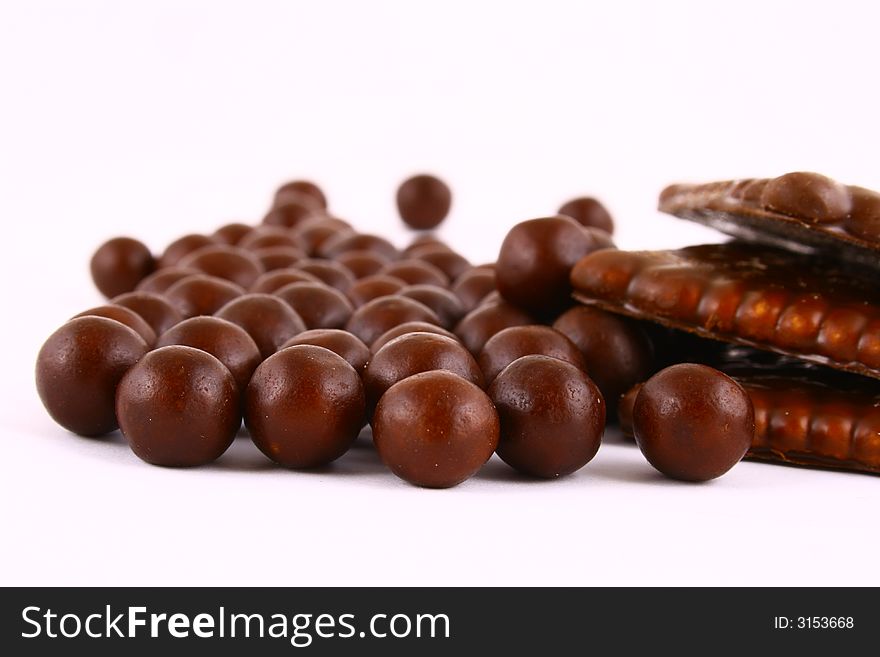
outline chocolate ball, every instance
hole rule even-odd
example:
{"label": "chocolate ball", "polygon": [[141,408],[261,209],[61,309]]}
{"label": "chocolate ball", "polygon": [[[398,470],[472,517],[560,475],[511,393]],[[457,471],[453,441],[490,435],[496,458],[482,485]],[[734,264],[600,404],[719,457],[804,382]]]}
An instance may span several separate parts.
{"label": "chocolate ball", "polygon": [[232,300],[215,313],[216,317],[229,321],[241,327],[251,336],[258,347],[262,358],[267,358],[273,354],[292,337],[306,330],[305,324],[300,316],[290,306],[277,296],[266,294],[250,293]]}
{"label": "chocolate ball", "polygon": [[362,374],[370,359],[371,355],[370,349],[359,339],[349,332],[337,329],[311,329],[303,332],[288,340],[281,348],[299,345],[312,345],[326,348],[345,359],[358,373]]}
{"label": "chocolate ball", "polygon": [[452,196],[449,187],[441,180],[431,175],[424,174],[414,176],[403,182],[397,190],[396,201],[401,218],[409,227],[420,230],[424,230],[433,228],[440,224],[447,215],[451,205]]}
{"label": "chocolate ball", "polygon": [[52,418],[67,430],[85,436],[97,436],[111,432],[118,427],[114,408],[116,388],[126,371],[146,354],[149,348],[145,341],[133,330],[118,321],[102,317],[90,316],[71,320],[53,333],[40,349],[36,365],[36,385],[41,401]]}
{"label": "chocolate ball", "polygon": [[357,437],[363,424],[365,409],[363,385],[356,370],[341,357],[326,348],[310,345],[298,345],[283,349],[263,362],[254,374],[245,396],[245,422],[257,447],[272,460],[286,467],[309,468],[327,464],[343,455]]}
{"label": "chocolate ball", "polygon": [[217,277],[202,274],[185,277],[174,284],[165,292],[166,299],[186,318],[202,315],[211,315],[228,302],[244,294],[245,290],[234,283]]}
{"label": "chocolate ball", "polygon": [[849,187],[852,206],[850,212],[844,221],[844,227],[846,231],[855,236],[866,240],[875,242],[880,241],[880,193],[860,187]]}
{"label": "chocolate ball", "polygon": [[708,366],[685,363],[671,366],[654,375],[643,385],[636,398],[633,410],[633,429],[637,444],[651,465],[669,477],[689,481],[705,481],[721,476],[742,459],[754,438],[755,419],[752,401],[743,387],[726,375]]}
{"label": "chocolate ball", "polygon": [[293,228],[311,219],[322,216],[322,210],[318,209],[313,205],[301,198],[293,199],[292,198],[285,201],[283,205],[278,205],[270,210],[263,218],[263,224],[268,225],[281,226],[287,228]]}
{"label": "chocolate ball", "polygon": [[369,251],[349,251],[336,257],[335,261],[348,269],[356,279],[361,279],[371,275],[378,274],[390,261],[384,256],[378,253]]}
{"label": "chocolate ball", "polygon": [[433,285],[410,285],[396,292],[401,296],[413,299],[425,305],[436,313],[442,325],[447,328],[453,328],[465,314],[463,305],[459,298],[447,289]]}
{"label": "chocolate ball", "polygon": [[384,268],[381,273],[401,279],[411,285],[423,284],[434,285],[440,287],[447,287],[449,284],[449,279],[440,270],[426,262],[414,259],[396,261],[391,263]]}
{"label": "chocolate ball", "polygon": [[184,319],[180,312],[161,295],[148,292],[136,291],[123,294],[113,298],[112,303],[116,305],[126,307],[140,315],[152,328],[156,336],[160,335],[170,328]]}
{"label": "chocolate ball", "polygon": [[[262,226],[253,230],[238,243],[238,247],[253,251],[264,248],[270,247],[285,246],[292,247],[302,250],[302,245],[296,237],[288,230],[282,227],[270,226]],[[301,257],[305,257],[304,251]]]}
{"label": "chocolate ball", "polygon": [[570,217],[585,227],[597,228],[606,232],[610,235],[614,233],[614,225],[612,217],[608,211],[597,199],[589,197],[580,197],[568,201],[559,208],[558,214]]}
{"label": "chocolate ball", "polygon": [[482,372],[472,355],[458,341],[443,336],[424,332],[406,334],[392,340],[375,352],[366,369],[363,377],[368,409],[374,408],[383,394],[394,384],[417,373],[434,370],[445,370],[458,375],[482,388],[484,384]]}
{"label": "chocolate ball", "polygon": [[472,354],[479,354],[489,339],[494,335],[504,329],[515,326],[536,324],[536,320],[526,312],[503,301],[494,304],[481,306],[468,313],[455,327],[454,332]]}
{"label": "chocolate ball", "polygon": [[491,456],[498,444],[499,432],[498,416],[490,399],[478,386],[451,372],[434,370],[409,377],[392,386],[381,398],[373,418],[373,437],[379,456],[395,475],[417,486],[444,488],[454,486],[473,476]]}
{"label": "chocolate ball", "polygon": [[436,314],[424,305],[412,299],[396,296],[384,296],[368,302],[356,310],[347,323],[345,329],[357,336],[366,344],[371,344],[379,337],[388,330],[399,324],[412,321],[423,321],[439,325],[440,321]]}
{"label": "chocolate ball", "polygon": [[218,242],[216,238],[200,234],[187,234],[175,240],[168,245],[158,261],[158,267],[163,268],[178,265],[182,259],[191,253],[207,246],[216,246]]}
{"label": "chocolate ball", "polygon": [[850,194],[847,187],[823,175],[806,172],[794,172],[778,177],[767,182],[761,193],[761,204],[766,208],[783,214],[790,215],[812,222],[820,223],[843,221],[850,212],[852,204]]}
{"label": "chocolate ball", "polygon": [[258,293],[273,293],[286,285],[296,282],[301,282],[322,283],[319,279],[313,275],[294,268],[285,268],[278,270],[268,271],[264,274],[260,276],[250,289],[251,292]]}
{"label": "chocolate ball", "polygon": [[241,223],[230,223],[218,228],[211,236],[219,243],[235,246],[246,236],[254,230],[254,227]]}
{"label": "chocolate ball", "polygon": [[375,353],[392,340],[403,335],[414,333],[430,333],[436,335],[440,335],[460,342],[456,335],[440,326],[421,321],[413,321],[400,324],[390,329],[377,338],[370,346],[371,352]]}
{"label": "chocolate ball", "polygon": [[592,307],[576,306],[559,316],[552,326],[575,344],[583,357],[586,370],[603,394],[607,402],[610,416],[615,414],[619,397],[632,386],[647,379],[654,369],[654,351],[652,343],[646,332],[637,321]]}
{"label": "chocolate ball", "polygon": [[411,257],[428,263],[443,273],[450,281],[454,281],[467,271],[472,268],[471,263],[461,255],[450,250],[449,248],[442,245],[429,245],[412,252]]}
{"label": "chocolate ball", "polygon": [[356,280],[351,272],[342,265],[332,261],[316,259],[304,259],[296,264],[296,268],[307,273],[311,274],[326,284],[339,290],[344,293],[347,291]]}
{"label": "chocolate ball", "polygon": [[281,299],[300,315],[307,329],[326,328],[343,328],[352,316],[353,307],[346,297],[338,290],[323,283],[317,283],[299,282],[286,285],[272,293]]}
{"label": "chocolate ball", "polygon": [[276,246],[274,247],[267,247],[253,250],[252,252],[259,261],[266,272],[274,271],[281,269],[292,268],[305,257],[305,253],[298,248],[286,246]]}
{"label": "chocolate ball", "polygon": [[329,217],[320,217],[307,220],[295,227],[291,231],[309,255],[317,255],[324,243],[331,239],[340,235],[350,235],[354,233],[353,229],[344,221]]}
{"label": "chocolate ball", "polygon": [[374,274],[355,281],[345,293],[356,309],[373,300],[380,297],[393,295],[406,287],[408,283],[395,277],[381,274]]}
{"label": "chocolate ball", "polygon": [[231,281],[245,289],[249,289],[265,271],[259,260],[250,252],[244,249],[223,245],[206,246],[191,253],[180,261],[180,266],[196,269],[206,274]]}
{"label": "chocolate ball", "polygon": [[540,325],[527,325],[507,328],[497,333],[488,340],[479,355],[478,361],[487,383],[491,383],[505,368],[519,358],[529,355],[541,355],[558,359],[571,364],[581,370],[585,370],[584,360],[577,347],[561,333],[549,327]]}
{"label": "chocolate ball", "polygon": [[451,290],[461,301],[466,312],[474,310],[487,295],[496,290],[496,276],[493,270],[485,268],[473,268],[460,275],[451,286]]}
{"label": "chocolate ball", "polygon": [[508,233],[501,246],[496,274],[496,281],[499,292],[509,302],[539,316],[547,316],[560,311],[571,304],[572,288],[568,278],[572,267],[584,256],[596,250],[613,246],[608,234],[597,229],[585,228],[566,215],[526,221],[516,225]]}
{"label": "chocolate ball", "polygon": [[159,337],[156,348],[172,345],[184,345],[205,351],[218,359],[231,373],[240,391],[245,390],[253,372],[262,360],[259,348],[249,334],[241,327],[229,321],[215,317],[202,316],[184,320]]}
{"label": "chocolate ball", "polygon": [[320,208],[325,209],[328,207],[327,200],[325,195],[319,186],[309,181],[303,180],[295,180],[280,186],[276,192],[275,198],[276,204],[283,203],[284,200],[292,195],[304,196],[313,200]]}
{"label": "chocolate ball", "polygon": [[132,290],[155,269],[156,264],[150,250],[140,241],[127,237],[117,237],[106,242],[99,247],[91,258],[90,265],[91,276],[98,290],[107,297],[112,297]]}
{"label": "chocolate ball", "polygon": [[143,279],[137,286],[135,290],[141,292],[148,292],[162,295],[172,286],[179,281],[192,276],[202,274],[199,270],[175,266],[171,266],[157,271]]}
{"label": "chocolate ball", "polygon": [[116,396],[116,412],[122,432],[134,453],[143,460],[154,465],[180,467],[204,465],[215,460],[225,452],[231,444],[241,423],[239,394],[231,373],[218,359],[202,350],[185,346],[166,346],[150,352],[128,371],[119,384]]}
{"label": "chocolate ball", "polygon": [[408,245],[402,252],[405,257],[418,257],[415,255],[420,249],[427,248],[442,248],[447,250],[451,250],[449,246],[435,234],[429,233],[422,233],[415,236]]}
{"label": "chocolate ball", "polygon": [[500,373],[489,388],[489,395],[498,412],[501,429],[497,453],[503,461],[518,471],[536,477],[552,478],[573,473],[590,461],[598,451],[605,426],[605,403],[600,391],[583,371],[570,363],[544,355],[529,355],[517,359]]}
{"label": "chocolate ball", "polygon": [[399,251],[387,240],[379,236],[369,234],[347,233],[340,233],[324,241],[318,250],[318,256],[326,258],[334,258],[339,255],[351,251],[372,251],[384,256],[390,260],[395,260],[399,258]]}
{"label": "chocolate ball", "polygon": [[96,316],[103,317],[117,321],[136,331],[150,347],[155,343],[157,337],[155,332],[147,322],[138,314],[134,311],[121,305],[107,304],[86,310],[74,316],[74,318],[89,316]]}

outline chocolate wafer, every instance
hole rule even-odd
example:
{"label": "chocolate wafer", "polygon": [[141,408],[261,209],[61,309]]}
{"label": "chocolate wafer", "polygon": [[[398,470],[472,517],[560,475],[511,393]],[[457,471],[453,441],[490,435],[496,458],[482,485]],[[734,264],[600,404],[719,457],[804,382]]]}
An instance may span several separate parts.
{"label": "chocolate wafer", "polygon": [[585,256],[572,270],[571,279],[577,301],[638,318],[646,319],[708,338],[751,346],[880,379],[880,290],[873,280],[826,261],[761,245],[734,242],[726,244],[703,245],[670,251],[599,251]]}

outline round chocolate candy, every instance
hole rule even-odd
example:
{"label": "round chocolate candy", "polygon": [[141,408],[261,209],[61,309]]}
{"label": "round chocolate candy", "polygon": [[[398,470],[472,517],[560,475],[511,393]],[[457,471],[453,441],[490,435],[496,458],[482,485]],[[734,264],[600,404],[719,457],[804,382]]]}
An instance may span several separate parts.
{"label": "round chocolate candy", "polygon": [[283,246],[276,246],[274,247],[267,247],[253,250],[253,253],[260,262],[266,272],[289,268],[293,267],[305,257],[305,253],[301,250],[295,247]]}
{"label": "round chocolate candy", "polygon": [[[293,247],[301,250],[302,246],[298,239],[288,230],[284,228],[275,226],[261,226],[254,229],[237,244],[238,247],[253,251],[264,248],[271,247],[284,246]],[[305,255],[303,252],[303,259]]]}
{"label": "round chocolate candy", "polygon": [[311,274],[326,284],[339,290],[344,293],[347,291],[356,280],[351,272],[342,265],[335,262],[321,259],[305,259],[300,261],[296,264],[296,268],[307,273]]}
{"label": "round chocolate candy", "polygon": [[417,257],[416,253],[423,248],[434,248],[439,247],[444,249],[451,250],[449,246],[442,240],[434,234],[430,233],[422,233],[415,236],[411,241],[407,247],[403,249],[402,254],[407,257]]}
{"label": "round chocolate candy", "polygon": [[245,422],[257,447],[272,460],[286,467],[306,468],[324,465],[342,456],[349,448],[360,432],[365,414],[364,392],[360,377],[353,367],[340,356],[325,348],[311,345],[297,345],[283,349],[263,362],[254,374],[245,396]]}
{"label": "round chocolate candy", "polygon": [[577,347],[561,333],[549,327],[541,325],[524,325],[505,329],[497,333],[488,340],[479,355],[478,361],[487,383],[491,383],[509,364],[524,356],[531,355],[541,355],[559,359],[571,364],[581,370],[585,370],[584,360]]}
{"label": "round chocolate candy", "polygon": [[836,222],[844,220],[851,210],[852,203],[849,191],[846,186],[817,173],[795,172],[778,177],[767,182],[761,194],[761,204],[767,209],[815,223]]}
{"label": "round chocolate candy", "polygon": [[284,184],[277,189],[275,196],[275,205],[283,205],[285,201],[293,197],[304,196],[311,199],[320,208],[325,210],[328,206],[326,197],[321,188],[314,183],[304,180],[296,180]]}
{"label": "round chocolate candy", "polygon": [[383,394],[394,384],[417,373],[434,370],[445,370],[458,375],[482,388],[484,384],[482,372],[472,355],[457,340],[426,332],[418,332],[406,334],[392,340],[375,352],[366,369],[363,377],[368,409],[374,408]]}
{"label": "round chocolate candy", "polygon": [[435,312],[444,327],[452,329],[465,314],[463,305],[459,298],[446,288],[428,284],[418,284],[408,286],[398,291],[397,294],[420,302]]}
{"label": "round chocolate candy", "polygon": [[754,438],[755,420],[753,404],[747,392],[735,380],[708,366],[686,363],[671,366],[652,376],[638,391],[633,410],[633,430],[638,446],[651,465],[669,477],[689,481],[705,481],[721,476],[742,459]]}
{"label": "round chocolate candy", "polygon": [[366,344],[371,344],[379,337],[388,330],[399,324],[412,321],[423,321],[440,325],[440,321],[435,313],[423,304],[412,299],[398,296],[384,296],[368,302],[356,310],[347,323],[345,329],[357,336]]}
{"label": "round chocolate candy", "polygon": [[447,247],[442,245],[427,245],[412,253],[410,257],[415,259],[424,261],[438,269],[451,281],[458,279],[462,274],[472,268],[471,263],[459,254],[454,252]]}
{"label": "round chocolate candy", "polygon": [[107,297],[112,297],[132,290],[155,269],[156,263],[149,249],[140,241],[127,237],[117,237],[106,242],[99,247],[91,258],[90,265],[91,276],[98,290]]}
{"label": "round chocolate candy", "polygon": [[145,341],[132,329],[117,321],[103,317],[89,316],[71,320],[53,333],[42,346],[36,362],[36,386],[42,402],[52,418],[69,431],[86,436],[97,436],[111,432],[118,427],[114,408],[116,388],[126,371],[146,354],[149,348]]}
{"label": "round chocolate candy", "polygon": [[183,258],[180,262],[180,266],[196,269],[206,274],[230,281],[246,289],[250,288],[265,271],[259,260],[250,252],[245,249],[223,245],[206,246],[191,253]]}
{"label": "round chocolate candy", "polygon": [[582,226],[568,216],[557,216],[525,221],[513,227],[508,233],[501,246],[496,274],[496,281],[499,292],[507,301],[539,316],[546,316],[556,313],[570,305],[572,290],[569,278],[572,267],[584,256],[596,250],[614,246],[607,232]]}
{"label": "round chocolate candy", "polygon": [[171,266],[157,271],[145,278],[136,286],[135,291],[159,294],[163,294],[172,286],[179,281],[191,276],[203,274],[199,270],[175,266]]}
{"label": "round chocolate candy", "polygon": [[129,308],[142,317],[150,326],[157,336],[161,334],[184,319],[178,310],[168,302],[166,298],[156,293],[135,291],[116,296],[111,300],[113,304]]}
{"label": "round chocolate candy", "polygon": [[305,324],[300,316],[285,302],[275,295],[250,293],[232,300],[215,313],[216,317],[229,321],[241,327],[252,337],[264,359],[272,355],[286,342],[294,336],[306,330]]}
{"label": "round chocolate candy", "polygon": [[288,284],[272,293],[281,299],[300,315],[307,329],[326,328],[343,328],[351,317],[353,312],[353,307],[346,297],[338,290],[323,283],[296,282]]}
{"label": "round chocolate candy", "polygon": [[393,295],[406,287],[408,283],[395,277],[381,274],[374,274],[355,281],[345,293],[356,309],[373,300],[380,297]]}
{"label": "round chocolate candy", "polygon": [[89,316],[96,316],[103,317],[117,321],[136,331],[150,347],[155,343],[157,337],[155,332],[152,328],[139,314],[132,310],[123,306],[114,304],[107,304],[86,310],[74,316],[74,318]]}
{"label": "round chocolate candy", "polygon": [[466,312],[474,310],[487,295],[496,290],[496,279],[495,272],[487,268],[480,267],[470,269],[459,276],[451,286],[451,290],[461,301]]}
{"label": "round chocolate candy", "polygon": [[476,355],[480,353],[488,340],[494,335],[504,329],[515,326],[536,324],[536,320],[532,316],[520,309],[502,300],[496,303],[479,306],[464,317],[455,328],[454,332],[470,352]]}
{"label": "round chocolate candy", "polygon": [[281,348],[299,345],[312,345],[326,348],[345,359],[358,373],[362,374],[370,359],[371,355],[370,349],[359,339],[349,332],[337,329],[311,329],[303,332],[288,340]]}
{"label": "round chocolate candy", "polygon": [[490,457],[498,444],[499,420],[494,406],[486,393],[474,384],[453,373],[441,370],[434,370],[409,377],[392,386],[382,397],[376,409],[372,424],[374,441],[380,457],[395,475],[415,485],[436,488],[445,488],[457,485],[475,474]]}
{"label": "round chocolate candy", "polygon": [[399,256],[398,250],[386,239],[376,235],[353,233],[340,233],[324,241],[318,250],[318,256],[326,258],[334,258],[343,253],[351,251],[360,251],[364,250],[377,252],[390,260],[396,260]]}
{"label": "round chocolate candy", "polygon": [[268,225],[281,226],[287,228],[294,228],[302,224],[311,219],[322,216],[323,211],[301,198],[291,199],[286,200],[284,204],[275,206],[263,217],[263,224]]}
{"label": "round chocolate candy", "polygon": [[500,458],[519,472],[538,477],[552,478],[573,473],[590,461],[598,451],[605,426],[605,402],[598,388],[582,370],[567,362],[544,355],[529,355],[517,359],[499,374],[489,388],[489,395],[498,412],[501,430],[497,452]]}
{"label": "round chocolate candy", "polygon": [[154,465],[178,467],[197,466],[212,462],[224,453],[231,444],[241,423],[241,403],[236,384],[230,372],[218,359],[202,350],[185,346],[166,346],[150,352],[128,371],[119,384],[116,395],[116,412],[122,432],[134,453],[143,460]]}
{"label": "round chocolate candy", "polygon": [[401,218],[409,227],[420,230],[425,230],[433,228],[440,224],[447,215],[451,205],[452,196],[449,187],[441,180],[431,175],[421,174],[412,177],[403,182],[397,190],[396,199],[397,205]]}
{"label": "round chocolate candy", "polygon": [[320,283],[321,281],[313,275],[291,267],[277,270],[269,271],[259,277],[249,291],[256,293],[273,293],[286,285],[296,282],[303,282]]}
{"label": "round chocolate candy", "polygon": [[445,274],[435,267],[427,262],[416,259],[406,259],[393,262],[386,266],[381,273],[386,275],[395,277],[400,279],[411,285],[423,284],[434,285],[440,287],[447,287],[449,284],[449,279]]}
{"label": "round chocolate candy", "polygon": [[575,344],[583,357],[586,370],[602,392],[607,402],[610,416],[616,413],[617,404],[620,396],[634,385],[647,379],[654,368],[654,352],[652,342],[640,324],[636,321],[595,308],[583,306],[576,306],[559,316],[552,326]]}
{"label": "round chocolate candy", "polygon": [[232,223],[219,227],[211,236],[219,243],[235,246],[245,237],[253,231],[255,227],[240,223]]}
{"label": "round chocolate candy", "polygon": [[158,268],[163,268],[178,265],[182,259],[191,253],[207,246],[213,246],[219,244],[216,238],[200,234],[187,234],[175,240],[167,246],[165,250],[158,260]]}
{"label": "round chocolate candy", "polygon": [[844,228],[851,234],[866,240],[873,241],[880,240],[880,193],[860,187],[849,187],[852,203],[851,211],[844,222]]}
{"label": "round chocolate candy", "polygon": [[339,235],[351,235],[355,231],[345,222],[336,218],[326,217],[321,217],[305,221],[296,227],[292,231],[309,255],[316,255],[325,242]]}
{"label": "round chocolate candy", "polygon": [[229,321],[215,317],[202,316],[184,320],[159,337],[156,348],[172,345],[182,345],[200,349],[217,358],[231,373],[240,391],[245,389],[253,372],[262,360],[259,348],[249,334],[241,327]]}
{"label": "round chocolate candy", "polygon": [[389,342],[398,337],[411,333],[429,333],[446,337],[460,342],[456,335],[440,326],[421,321],[412,321],[399,324],[390,329],[377,338],[370,347],[372,353],[376,353]]}
{"label": "round chocolate candy", "polygon": [[212,276],[201,274],[184,277],[172,285],[165,293],[166,299],[186,318],[202,315],[211,315],[231,300],[245,294],[245,290],[233,282]]}
{"label": "round chocolate candy", "polygon": [[606,232],[610,235],[614,233],[614,225],[613,220],[609,212],[597,199],[589,197],[580,197],[568,201],[559,208],[558,214],[570,217],[585,227],[597,228]]}
{"label": "round chocolate candy", "polygon": [[361,279],[371,275],[378,274],[390,261],[384,256],[376,252],[368,251],[349,251],[336,257],[335,261],[344,266],[353,274],[356,279]]}

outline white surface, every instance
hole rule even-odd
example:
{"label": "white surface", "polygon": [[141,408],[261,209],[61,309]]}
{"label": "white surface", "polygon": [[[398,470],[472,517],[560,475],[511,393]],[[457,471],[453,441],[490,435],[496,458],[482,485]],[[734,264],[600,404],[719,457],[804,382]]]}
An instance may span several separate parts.
{"label": "white surface", "polygon": [[99,301],[85,266],[95,245],[118,232],[139,235],[157,250],[181,232],[207,230],[232,219],[258,220],[276,184],[301,175],[322,183],[335,211],[363,228],[406,241],[391,200],[401,178],[422,168],[443,175],[455,189],[454,209],[442,233],[475,261],[492,260],[508,227],[519,220],[552,212],[567,197],[588,192],[604,199],[619,222],[618,243],[625,248],[673,246],[716,238],[713,232],[656,214],[656,193],[669,182],[818,170],[848,182],[880,189],[876,26],[880,17],[872,2],[649,3],[373,2],[6,2],[0,5],[0,211],[5,232],[3,337],[0,584],[880,584],[877,477],[743,463],[712,484],[696,486],[666,481],[652,471],[637,450],[609,439],[592,463],[565,481],[520,481],[495,459],[475,478],[451,491],[413,489],[386,472],[367,446],[359,446],[321,474],[275,469],[243,438],[213,467],[178,472],[139,463],[120,438],[97,442],[68,435],[46,416],[34,391],[32,367],[40,343],[67,317]]}

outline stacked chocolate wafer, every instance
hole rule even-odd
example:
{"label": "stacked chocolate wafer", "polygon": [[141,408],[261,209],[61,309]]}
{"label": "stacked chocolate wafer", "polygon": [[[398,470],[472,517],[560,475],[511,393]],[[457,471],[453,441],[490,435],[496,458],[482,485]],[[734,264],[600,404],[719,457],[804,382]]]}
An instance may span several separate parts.
{"label": "stacked chocolate wafer", "polygon": [[[748,456],[771,461],[880,473],[880,291],[875,283],[880,266],[880,194],[865,189],[847,186],[815,173],[792,173],[773,179],[755,179],[696,185],[672,185],[661,193],[659,208],[664,212],[712,226],[737,238],[730,242],[663,251],[602,250],[584,256],[571,271],[575,299],[582,303],[663,327],[655,330],[666,335],[661,357],[668,362],[710,362],[741,382],[755,405],[756,434]],[[635,393],[629,392],[621,402],[620,415],[624,430],[631,428],[629,411]],[[682,334],[708,339],[700,348],[692,349],[694,342]]]}

